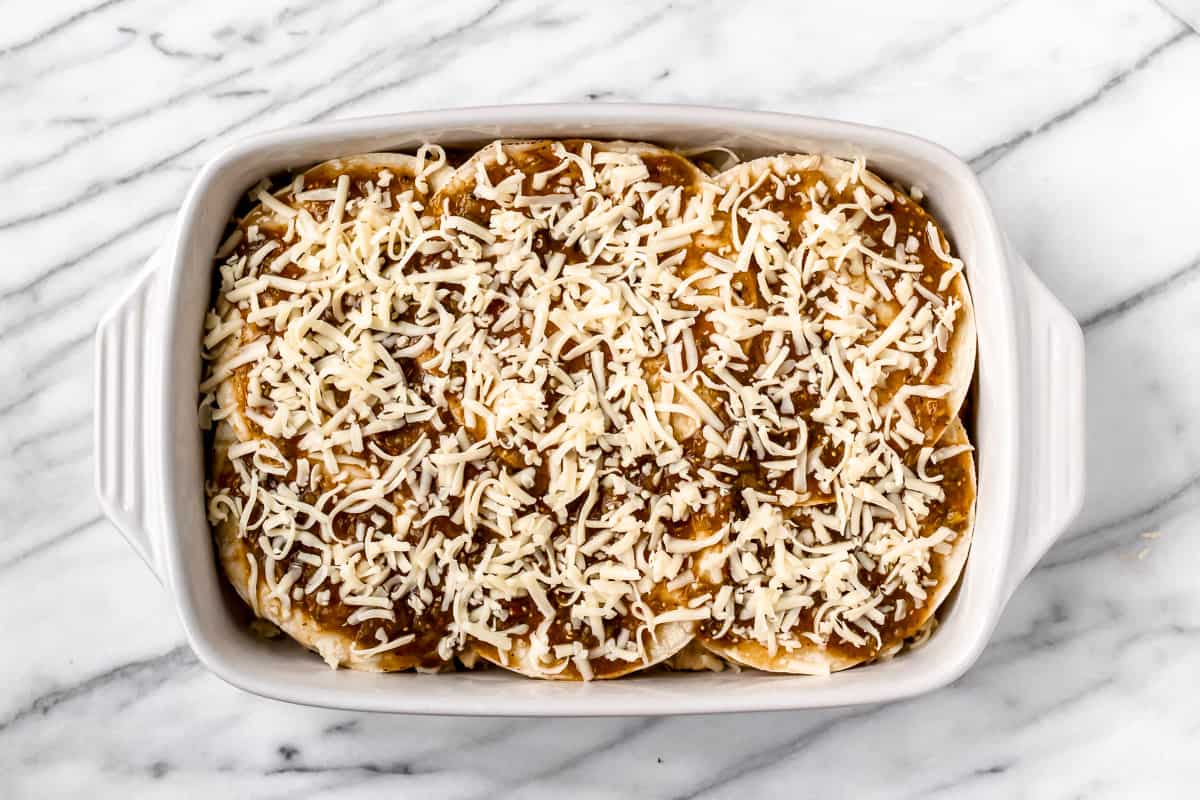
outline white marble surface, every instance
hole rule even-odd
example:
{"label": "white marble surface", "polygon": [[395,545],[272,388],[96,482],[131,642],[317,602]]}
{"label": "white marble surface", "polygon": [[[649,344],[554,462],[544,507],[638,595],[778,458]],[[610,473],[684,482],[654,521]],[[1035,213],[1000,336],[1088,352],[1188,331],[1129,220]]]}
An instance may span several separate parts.
{"label": "white marble surface", "polygon": [[[1194,796],[1200,781],[1200,571],[1200,425],[1200,335],[1200,157],[1200,5],[1193,0],[1091,2],[933,2],[826,4],[463,2],[388,4],[377,2],[35,2],[0,4],[0,628],[0,796],[260,796],[533,797],[834,796],[1069,797]],[[305,709],[251,697],[207,674],[190,655],[164,593],[99,511],[92,493],[91,342],[94,325],[163,237],[192,174],[218,148],[244,134],[308,120],[431,107],[553,100],[694,102],[801,112],[892,126],[938,140],[978,169],[1010,238],[1087,328],[1089,483],[1084,513],[1017,593],[977,667],[948,689],[910,702],[858,710],[698,718],[530,721],[387,717]]]}

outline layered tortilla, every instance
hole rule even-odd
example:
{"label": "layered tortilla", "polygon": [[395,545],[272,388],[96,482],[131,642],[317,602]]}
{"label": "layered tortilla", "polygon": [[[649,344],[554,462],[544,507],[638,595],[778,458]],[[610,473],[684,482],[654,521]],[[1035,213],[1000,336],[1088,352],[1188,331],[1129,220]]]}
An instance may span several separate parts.
{"label": "layered tortilla", "polygon": [[[883,486],[870,525],[859,525],[857,531],[838,528],[843,515],[833,507],[788,508],[749,496],[738,500],[729,541],[708,551],[700,564],[706,580],[730,589],[726,608],[718,608],[702,630],[699,641],[710,651],[738,663],[766,671],[805,674],[827,674],[893,654],[924,629],[957,582],[968,555],[973,534],[976,485],[974,462],[965,430],[956,418],[945,431],[942,440],[920,465],[913,458],[900,469],[920,473],[920,487]],[[911,506],[921,509],[919,522],[912,519]],[[863,514],[863,503],[854,512]]]}
{"label": "layered tortilla", "polygon": [[369,670],[444,669],[481,659],[534,678],[574,680],[616,678],[666,661],[677,669],[714,668],[717,658],[770,671],[825,673],[891,655],[924,630],[958,578],[972,535],[975,481],[970,445],[958,417],[973,371],[976,329],[962,268],[938,224],[911,195],[868,172],[863,163],[800,155],[759,159],[711,177],[677,153],[644,142],[494,141],[452,169],[440,148],[425,145],[416,156],[370,154],[325,162],[272,193],[262,189],[219,253],[220,289],[206,325],[202,416],[214,426],[207,494],[218,554],[230,582],[253,610],[334,665]]}
{"label": "layered tortilla", "polygon": [[[211,355],[205,384],[215,428],[210,464],[209,507],[219,559],[232,585],[255,612],[334,665],[372,671],[441,667],[447,659],[437,653],[450,617],[442,606],[444,575],[422,575],[423,585],[408,585],[412,572],[394,568],[385,576],[374,566],[361,571],[338,556],[346,551],[368,552],[370,535],[385,527],[392,532],[393,550],[380,561],[421,555],[432,539],[451,539],[462,534],[440,519],[422,530],[396,531],[412,513],[403,503],[409,488],[398,480],[385,500],[398,512],[381,516],[382,509],[358,500],[365,485],[383,475],[394,481],[399,460],[442,425],[435,409],[413,424],[396,417],[420,386],[421,373],[415,357],[384,353],[378,345],[410,322],[414,312],[395,304],[377,319],[352,317],[359,302],[373,296],[389,263],[423,238],[428,199],[451,172],[439,150],[418,155],[369,154],[326,162],[304,172],[275,194],[259,189],[258,203],[237,225],[227,241],[220,293],[208,323],[206,343]],[[385,371],[394,376],[387,393],[353,382],[362,371]],[[368,410],[392,421],[363,429],[352,418]],[[323,421],[332,438],[313,430],[313,419]]]}
{"label": "layered tortilla", "polygon": [[[905,191],[873,174],[863,163],[816,155],[783,155],[760,158],[734,167],[715,177],[724,190],[721,205],[730,223],[728,256],[750,275],[757,290],[743,302],[765,309],[764,331],[754,343],[754,364],[782,362],[785,381],[797,373],[824,372],[826,358],[839,376],[859,370],[845,399],[860,406],[866,400],[871,407],[870,426],[878,426],[893,407],[899,413],[889,436],[902,447],[937,442],[957,415],[970,388],[975,363],[976,333],[973,307],[960,259],[954,257],[944,232],[928,212]],[[801,379],[794,405],[809,431],[810,448],[835,448],[818,413],[829,400],[825,384]]]}
{"label": "layered tortilla", "polygon": [[[487,620],[472,636],[474,651],[492,663],[535,677],[569,680],[615,678],[660,662],[690,642],[702,613],[688,607],[693,580],[685,542],[706,533],[701,496],[684,488],[694,479],[674,426],[691,411],[671,401],[684,370],[673,373],[660,354],[698,314],[675,296],[698,253],[692,239],[712,224],[712,186],[694,165],[670,151],[639,143],[575,141],[498,142],[484,148],[456,170],[432,203],[440,228],[460,232],[450,260],[456,264],[486,259],[486,299],[476,303],[460,337],[471,345],[432,353],[426,366],[451,376],[448,404],[458,422],[492,452],[504,479],[517,487],[506,509],[513,521],[482,515],[476,534],[478,587],[465,601],[467,613]],[[656,571],[638,567],[673,551],[681,555]],[[471,302],[466,288],[449,292],[461,305]]]}

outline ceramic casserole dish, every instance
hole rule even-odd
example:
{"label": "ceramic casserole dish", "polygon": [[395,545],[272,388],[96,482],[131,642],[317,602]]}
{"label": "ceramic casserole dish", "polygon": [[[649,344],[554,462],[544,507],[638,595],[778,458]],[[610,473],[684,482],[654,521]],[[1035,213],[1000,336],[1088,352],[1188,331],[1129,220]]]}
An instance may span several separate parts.
{"label": "ceramic casserole dish", "polygon": [[[220,678],[256,694],[310,705],[369,711],[479,715],[648,715],[808,708],[872,703],[908,697],[947,685],[977,660],[1013,590],[1079,510],[1083,494],[1083,339],[1079,325],[1039,281],[1002,236],[980,184],[967,165],[947,150],[912,136],[865,126],[800,116],[684,106],[560,104],[409,113],[301,126],[261,135],[232,146],[205,165],[193,183],[168,241],[153,255],[135,285],[98,325],[96,359],[96,482],[105,512],[165,585],[197,657]],[[671,147],[723,146],[746,158],[785,152],[818,152],[847,158],[862,157],[885,178],[921,188],[964,262],[976,310],[979,349],[972,408],[978,472],[977,519],[972,548],[960,585],[941,613],[941,624],[926,644],[899,657],[822,677],[742,673],[669,673],[658,669],[621,680],[586,684],[534,681],[500,670],[440,674],[337,672],[289,641],[266,642],[247,629],[245,612],[220,573],[204,511],[204,437],[196,422],[203,317],[210,301],[213,255],[238,198],[261,177],[356,152],[413,151],[421,142],[472,148],[499,137],[579,137],[644,140]]]}

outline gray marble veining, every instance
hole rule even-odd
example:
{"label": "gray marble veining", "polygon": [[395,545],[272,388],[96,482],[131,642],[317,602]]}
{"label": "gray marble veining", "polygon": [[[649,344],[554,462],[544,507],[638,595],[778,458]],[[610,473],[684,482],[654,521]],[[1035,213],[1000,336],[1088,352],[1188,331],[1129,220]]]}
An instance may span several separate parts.
{"label": "gray marble veining", "polygon": [[[1190,797],[1200,783],[1200,694],[1193,688],[1200,669],[1200,537],[1200,376],[1200,251],[1196,131],[1200,124],[1200,6],[1187,0],[858,4],[664,2],[256,3],[106,2],[8,4],[0,28],[0,504],[0,623],[7,645],[0,663],[0,796],[356,796],[365,791],[404,797],[767,797],[787,795],[878,797]],[[197,167],[227,142],[253,132],[309,120],[434,107],[554,100],[693,102],[801,112],[895,127],[934,139],[961,154],[980,173],[1005,230],[1043,279],[1085,324],[1088,352],[1088,499],[1081,517],[1017,592],[981,662],[955,685],[924,698],[868,709],[705,718],[517,721],[372,716],[293,707],[252,697],[223,684],[196,664],[156,581],[101,515],[91,491],[91,337],[95,324],[163,237]]]}

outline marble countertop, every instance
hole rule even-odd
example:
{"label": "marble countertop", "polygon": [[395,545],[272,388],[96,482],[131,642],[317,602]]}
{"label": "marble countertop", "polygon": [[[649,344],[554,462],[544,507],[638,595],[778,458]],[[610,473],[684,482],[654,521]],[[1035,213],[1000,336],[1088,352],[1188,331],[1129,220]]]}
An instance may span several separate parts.
{"label": "marble countertop", "polygon": [[[1200,304],[1199,7],[1193,0],[1086,2],[879,3],[854,24],[831,4],[681,2],[571,3],[478,0],[425,4],[130,1],[9,3],[0,41],[0,609],[6,645],[0,664],[0,796],[249,796],[546,797],[836,796],[1071,797],[1179,796],[1200,782],[1200,578],[1200,429],[1197,425]],[[982,660],[953,686],[920,699],[865,709],[668,719],[528,720],[389,717],[294,707],[244,694],[207,673],[189,653],[166,595],[98,508],[92,489],[92,338],[94,327],[163,237],[197,168],[226,143],[253,132],[310,120],[446,106],[559,100],[703,103],[807,113],[894,127],[936,140],[967,158],[980,175],[1009,238],[1087,329],[1089,492],[1082,515],[1018,590]]]}

